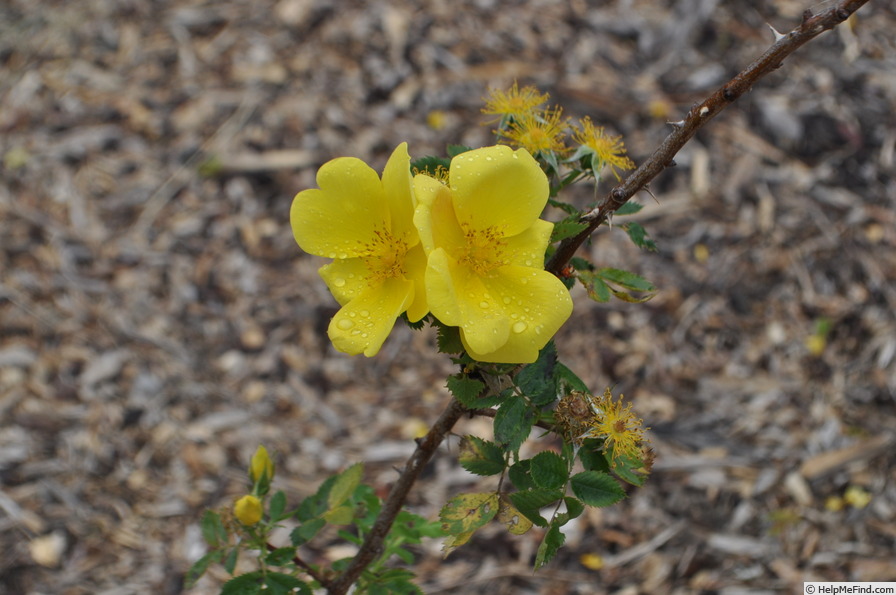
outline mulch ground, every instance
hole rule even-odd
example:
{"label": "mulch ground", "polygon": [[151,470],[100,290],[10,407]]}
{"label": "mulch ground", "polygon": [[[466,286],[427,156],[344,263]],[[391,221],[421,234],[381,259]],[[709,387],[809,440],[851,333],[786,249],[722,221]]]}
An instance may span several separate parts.
{"label": "mulch ground", "polygon": [[[336,305],[315,273],[324,260],[301,253],[288,226],[288,208],[296,191],[313,186],[316,167],[336,155],[358,156],[380,169],[394,146],[408,140],[412,156],[443,152],[447,143],[491,144],[479,110],[487,88],[534,82],[573,116],[587,115],[625,137],[631,158],[643,161],[682,114],[762,52],[773,39],[767,23],[784,32],[798,23],[806,4],[795,0],[658,0],[496,2],[229,1],[11,0],[0,5],[0,543],[0,593],[62,594],[181,593],[185,569],[205,551],[197,521],[205,508],[229,505],[244,489],[245,466],[259,442],[277,454],[279,487],[296,503],[328,475],[358,460],[367,462],[365,479],[383,491],[413,447],[411,436],[445,407],[450,363],[434,353],[432,332],[398,328],[378,356],[349,358],[332,350],[324,331]],[[871,0],[854,21],[812,42],[700,132],[653,185],[637,218],[656,238],[658,253],[639,252],[618,229],[603,229],[586,249],[596,264],[633,269],[661,289],[648,305],[594,304],[577,288],[575,317],[556,337],[561,356],[598,393],[608,386],[632,399],[659,456],[650,482],[616,507],[588,512],[569,528],[568,546],[547,569],[530,572],[539,534],[512,538],[491,526],[443,562],[436,542],[419,549],[418,582],[427,593],[703,593],[794,592],[806,580],[896,580],[896,75],[896,13],[888,2]],[[416,513],[432,518],[447,498],[480,482],[457,469],[455,443],[440,453],[410,500]],[[347,554],[326,540],[304,554],[320,562]],[[215,593],[226,576],[217,568],[192,592]],[[488,432],[487,420],[465,420],[456,432]],[[588,568],[584,554],[601,556],[601,569]]]}

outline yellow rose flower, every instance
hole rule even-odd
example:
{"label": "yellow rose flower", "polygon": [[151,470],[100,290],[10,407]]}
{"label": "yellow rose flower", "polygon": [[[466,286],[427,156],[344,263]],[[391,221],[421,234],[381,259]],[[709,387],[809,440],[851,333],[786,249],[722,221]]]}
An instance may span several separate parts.
{"label": "yellow rose flower", "polygon": [[235,502],[233,511],[236,518],[243,524],[249,526],[255,525],[261,520],[263,511],[261,502],[256,496],[250,495],[245,495]]}
{"label": "yellow rose flower", "polygon": [[377,353],[394,325],[396,317],[406,311],[410,322],[420,321],[428,311],[423,282],[426,260],[413,222],[414,200],[407,143],[402,143],[393,152],[386,165],[381,180],[376,172],[359,159],[345,157],[332,160],[323,165],[317,173],[318,189],[304,190],[295,197],[289,214],[297,244],[306,252],[335,260],[318,271],[342,307],[329,323],[328,334],[336,349],[351,354],[363,353],[369,357]]}
{"label": "yellow rose flower", "polygon": [[572,312],[572,302],[568,291],[561,281],[543,269],[543,258],[554,225],[539,218],[549,196],[548,180],[534,158],[524,149],[515,151],[506,146],[493,146],[466,152],[454,157],[450,165],[447,185],[427,175],[417,175],[413,180],[418,203],[414,218],[428,261],[425,280],[429,309],[443,324],[460,327],[461,338],[469,355],[478,361],[504,363],[531,363]]}

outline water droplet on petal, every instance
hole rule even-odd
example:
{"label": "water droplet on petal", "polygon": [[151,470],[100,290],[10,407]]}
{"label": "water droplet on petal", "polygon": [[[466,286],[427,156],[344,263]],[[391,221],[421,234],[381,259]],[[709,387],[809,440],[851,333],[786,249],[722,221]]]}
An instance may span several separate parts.
{"label": "water droplet on petal", "polygon": [[489,308],[490,304],[486,301],[482,300],[484,301],[480,301],[479,306],[484,309]]}
{"label": "water droplet on petal", "polygon": [[336,278],[333,283],[337,287],[341,287],[345,286],[346,283],[345,279],[340,278]]}
{"label": "water droplet on petal", "polygon": [[329,252],[327,255],[328,258],[335,259],[336,257],[336,253],[334,252]]}
{"label": "water droplet on petal", "polygon": [[513,332],[517,333],[521,333],[526,330],[527,326],[526,322],[521,321],[517,321],[512,327]]}
{"label": "water droplet on petal", "polygon": [[360,316],[364,318],[370,317],[369,316],[370,314],[368,310],[364,310],[360,311]]}
{"label": "water droplet on petal", "polygon": [[336,324],[337,328],[343,330],[347,330],[353,327],[354,323],[350,320],[345,318],[341,318]]}

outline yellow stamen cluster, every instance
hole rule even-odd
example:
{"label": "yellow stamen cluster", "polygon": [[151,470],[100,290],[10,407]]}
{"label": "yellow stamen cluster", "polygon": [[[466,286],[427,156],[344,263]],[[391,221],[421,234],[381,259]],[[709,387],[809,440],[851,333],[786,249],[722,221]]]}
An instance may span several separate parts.
{"label": "yellow stamen cluster", "polygon": [[406,274],[404,266],[405,258],[409,248],[406,242],[392,235],[389,231],[383,229],[374,231],[374,237],[370,242],[364,243],[360,253],[360,257],[368,267],[371,275],[370,281],[377,282],[390,278],[400,277]]}
{"label": "yellow stamen cluster", "polygon": [[491,90],[489,96],[485,98],[486,104],[482,111],[484,113],[498,116],[493,122],[502,120],[508,117],[519,116],[537,111],[539,107],[548,100],[549,94],[541,94],[534,86],[529,86],[519,89],[518,84],[515,80],[512,86],[507,92],[496,88]]}
{"label": "yellow stamen cluster", "polygon": [[603,438],[606,452],[612,451],[614,458],[621,456],[627,456],[636,458],[640,456],[644,430],[642,426],[642,420],[634,415],[631,404],[623,405],[623,395],[620,394],[618,401],[614,402],[612,392],[607,388],[602,396],[596,397],[592,396],[591,403],[594,414],[594,419],[592,427],[587,434],[591,437]]}
{"label": "yellow stamen cluster", "polygon": [[502,233],[495,226],[484,229],[477,229],[466,227],[464,233],[466,240],[466,253],[462,255],[459,261],[475,270],[478,275],[485,275],[496,268],[508,265],[504,254],[507,242]]}
{"label": "yellow stamen cluster", "polygon": [[554,412],[556,422],[566,439],[580,446],[585,438],[595,438],[604,440],[604,451],[611,454],[614,459],[625,456],[644,460],[649,453],[642,453],[642,444],[644,440],[642,421],[633,414],[631,404],[623,405],[623,395],[615,403],[609,387],[600,397],[578,391],[572,391],[562,397]]}
{"label": "yellow stamen cluster", "polygon": [[562,119],[562,110],[559,106],[553,109],[540,112],[529,112],[514,118],[507,128],[496,130],[496,134],[506,139],[510,145],[525,148],[531,153],[540,153],[554,152],[560,154],[566,153],[567,149],[564,143],[566,121]]}
{"label": "yellow stamen cluster", "polygon": [[632,169],[636,166],[625,154],[625,148],[620,136],[613,136],[605,135],[604,127],[596,127],[588,116],[580,120],[581,129],[576,131],[573,137],[574,141],[593,152],[596,169],[600,167],[608,166],[618,181],[620,177],[616,169]]}
{"label": "yellow stamen cluster", "polygon": [[449,174],[449,169],[439,164],[435,169],[435,171],[430,171],[427,169],[421,170],[417,168],[412,168],[412,174],[416,176],[420,174],[426,175],[435,179],[446,185],[448,184]]}

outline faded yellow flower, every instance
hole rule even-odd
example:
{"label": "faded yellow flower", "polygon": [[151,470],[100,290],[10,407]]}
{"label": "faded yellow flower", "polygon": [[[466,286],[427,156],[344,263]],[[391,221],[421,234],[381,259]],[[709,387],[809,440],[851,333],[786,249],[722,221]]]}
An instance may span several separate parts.
{"label": "faded yellow flower", "polygon": [[497,130],[496,133],[507,140],[510,145],[527,149],[531,153],[553,153],[564,154],[567,149],[564,143],[565,127],[565,122],[562,118],[562,108],[558,107],[556,109],[539,112],[532,111],[519,116],[512,121],[507,128]]}
{"label": "faded yellow flower", "polygon": [[586,117],[580,120],[581,129],[576,130],[572,140],[580,145],[568,161],[577,160],[587,156],[591,156],[591,165],[594,176],[599,177],[601,168],[609,167],[616,179],[620,179],[617,169],[632,169],[636,166],[625,154],[625,148],[620,136],[605,135],[604,127],[595,127],[590,118]]}
{"label": "faded yellow flower", "polygon": [[640,458],[644,430],[641,420],[634,415],[631,404],[623,405],[623,395],[620,394],[619,399],[614,402],[611,390],[607,388],[601,397],[592,397],[591,404],[595,416],[592,427],[588,433],[588,437],[603,438],[606,452],[612,452],[614,458],[621,456]]}
{"label": "faded yellow flower", "polygon": [[501,121],[508,117],[518,117],[535,111],[548,100],[549,94],[542,94],[533,86],[527,86],[520,89],[515,80],[512,87],[506,91],[498,89],[492,89],[486,99],[486,104],[482,111],[483,113],[499,116],[492,121]]}

